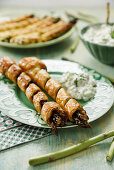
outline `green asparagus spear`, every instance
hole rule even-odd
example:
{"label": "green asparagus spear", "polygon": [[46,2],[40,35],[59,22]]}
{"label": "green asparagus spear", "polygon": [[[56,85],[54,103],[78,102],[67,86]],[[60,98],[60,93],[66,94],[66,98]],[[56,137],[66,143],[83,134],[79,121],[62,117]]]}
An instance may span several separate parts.
{"label": "green asparagus spear", "polygon": [[91,20],[95,21],[93,22],[98,22],[99,21],[98,18],[92,15],[84,13],[79,11],[78,14],[78,16],[82,17],[87,19],[88,18]]}
{"label": "green asparagus spear", "polygon": [[70,51],[72,52],[70,53],[74,53],[79,44],[80,38],[78,33],[78,29],[75,25],[76,33],[76,39],[72,46],[71,47]]}
{"label": "green asparagus spear", "polygon": [[52,153],[46,154],[46,155],[35,158],[31,158],[29,161],[29,164],[32,165],[36,165],[48,162],[54,161],[58,159],[63,158],[65,157],[73,154],[83,150],[94,144],[95,144],[101,141],[111,137],[114,136],[114,130],[112,131],[110,131],[106,133],[104,133],[89,139],[83,142],[76,145],[74,145],[60,151],[59,151]]}
{"label": "green asparagus spear", "polygon": [[111,32],[111,37],[114,38],[114,31]]}
{"label": "green asparagus spear", "polygon": [[109,149],[108,153],[106,157],[107,161],[112,161],[114,154],[114,138]]}

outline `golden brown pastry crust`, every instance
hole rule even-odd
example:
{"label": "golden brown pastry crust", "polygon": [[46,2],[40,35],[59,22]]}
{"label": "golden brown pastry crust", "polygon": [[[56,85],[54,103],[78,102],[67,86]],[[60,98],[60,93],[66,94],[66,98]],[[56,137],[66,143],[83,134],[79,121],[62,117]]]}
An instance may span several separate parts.
{"label": "golden brown pastry crust", "polygon": [[46,69],[47,71],[47,68],[45,64],[39,59],[36,57],[26,57],[24,58],[19,62],[19,66],[24,70],[22,71],[26,71],[32,69],[36,67],[39,67],[41,69]]}
{"label": "golden brown pastry crust", "polygon": [[[48,98],[45,94],[45,93],[41,91],[41,90],[38,86],[33,83],[31,83],[31,78],[24,72],[22,72],[22,70],[18,65],[14,64],[10,66],[7,72],[9,73],[7,75],[9,79],[18,84],[18,85],[23,92],[25,92],[25,93],[27,97],[34,105],[39,113],[41,113],[42,116],[45,122],[46,121],[52,128],[53,132],[57,135],[57,130],[56,126],[64,126],[67,120],[67,116],[66,113],[57,103],[53,102],[48,102]],[[26,88],[26,92],[25,90]]]}
{"label": "golden brown pastry crust", "polygon": [[34,78],[35,82],[43,89],[45,89],[46,82],[50,79],[50,75],[48,74],[46,70],[42,69],[36,74],[36,76]]}
{"label": "golden brown pastry crust", "polygon": [[[88,119],[89,119],[86,113],[86,112],[80,104],[75,100],[71,98],[71,97],[61,85],[57,80],[51,79],[49,74],[48,74],[46,70],[41,69],[36,75],[33,79],[40,87],[47,91],[48,94],[54,99],[55,99],[58,104],[67,112],[69,119],[69,120],[74,122],[80,126],[85,127],[91,127],[89,123],[88,124]],[[36,67],[38,67],[38,63],[37,62]],[[53,118],[56,119],[56,117]]]}
{"label": "golden brown pastry crust", "polygon": [[58,92],[57,94],[56,101],[59,105],[60,103],[60,106],[64,109],[65,104],[67,103],[70,98],[71,100],[71,97],[64,88],[61,88]]}
{"label": "golden brown pastry crust", "polygon": [[49,17],[39,18],[32,15],[26,15],[28,16],[23,16],[23,17],[8,21],[1,24],[0,25],[0,41],[24,45],[35,43],[48,41],[52,39],[56,38],[60,36],[70,29],[76,22],[75,23],[71,21],[70,22],[66,22],[61,19],[62,18]]}
{"label": "golden brown pastry crust", "polygon": [[57,93],[62,86],[57,80],[51,78],[51,79],[48,80],[45,86],[45,89],[50,96],[55,100],[57,95]]}
{"label": "golden brown pastry crust", "polygon": [[82,114],[86,116],[86,120],[88,120],[89,119],[87,115],[85,115],[86,113],[83,108],[76,100],[72,99],[70,99],[66,104],[64,108],[67,113],[68,117],[70,121],[74,121],[73,118],[73,114],[77,111],[81,111],[81,113],[84,113]]}
{"label": "golden brown pastry crust", "polygon": [[13,28],[15,29],[8,30],[1,32],[0,33],[0,40],[3,41],[8,41],[13,43],[22,44],[27,44],[31,42],[32,43],[36,41],[37,43],[38,41],[38,37],[37,35],[41,36],[39,35],[41,34],[43,27],[44,29],[50,25],[52,25],[53,21],[53,19],[51,18],[46,18],[44,19],[40,20],[42,19],[40,19],[36,22],[31,25],[31,24],[23,28],[17,28],[19,29]]}
{"label": "golden brown pastry crust", "polygon": [[16,29],[25,27],[38,21],[40,19],[36,18],[28,18],[25,20],[21,20],[23,21],[10,23],[0,25],[0,31],[4,31],[13,29],[17,28]]}
{"label": "golden brown pastry crust", "polygon": [[22,71],[20,67],[18,65],[14,64],[10,66],[7,73],[8,78],[15,83],[17,83],[17,79],[19,75]]}
{"label": "golden brown pastry crust", "polygon": [[63,109],[61,109],[60,105],[54,102],[47,102],[45,103],[44,104],[42,108],[41,113],[41,114],[44,121],[50,126],[52,122],[51,121],[51,117],[55,112],[59,114],[60,116],[64,117],[65,121],[66,124],[67,117],[66,114]]}
{"label": "golden brown pastry crust", "polygon": [[7,75],[7,73],[6,73],[11,65],[15,64],[15,62],[9,57],[4,57],[0,59],[0,72],[3,74]]}
{"label": "golden brown pastry crust", "polygon": [[49,29],[49,31],[44,33],[45,34],[42,34],[40,39],[39,42],[45,42],[57,37],[58,37],[64,33],[72,27],[72,24],[70,23],[62,23],[62,24],[56,27],[57,28],[50,31]]}
{"label": "golden brown pastry crust", "polygon": [[42,90],[38,87],[38,86],[33,83],[31,83],[27,88],[25,93],[28,99],[32,102],[33,102],[33,96],[38,92]]}
{"label": "golden brown pastry crust", "polygon": [[26,71],[26,73],[30,76],[33,81],[35,80],[35,78],[36,74],[40,71],[40,67],[34,67],[36,68],[31,68],[31,69]]}
{"label": "golden brown pastry crust", "polygon": [[17,79],[17,83],[20,89],[25,93],[26,89],[28,85],[31,81],[31,79],[26,73],[22,72]]}
{"label": "golden brown pastry crust", "polygon": [[35,33],[35,31],[33,32],[31,34],[31,32],[24,34],[20,34],[15,36],[11,38],[10,38],[9,42],[11,43],[14,43],[22,45],[23,44],[24,45],[29,44],[38,43],[40,38],[40,34],[36,31]]}
{"label": "golden brown pastry crust", "polygon": [[33,103],[35,107],[39,114],[40,112],[41,114],[41,110],[42,108],[44,103],[48,101],[48,97],[46,96],[44,92],[41,91],[39,92],[33,96]]}

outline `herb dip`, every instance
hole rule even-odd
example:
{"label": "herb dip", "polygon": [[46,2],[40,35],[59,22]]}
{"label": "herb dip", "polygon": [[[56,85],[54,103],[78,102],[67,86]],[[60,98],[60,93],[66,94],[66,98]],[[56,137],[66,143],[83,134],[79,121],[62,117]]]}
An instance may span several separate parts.
{"label": "herb dip", "polygon": [[87,101],[95,96],[96,90],[96,81],[90,76],[86,73],[81,73],[79,74],[66,72],[66,73],[63,74],[61,79],[60,82],[61,82],[63,86],[72,97],[73,98],[80,100],[82,100]]}
{"label": "herb dip", "polygon": [[84,34],[84,36],[85,40],[98,44],[105,45],[114,46],[114,38],[111,37],[111,32],[114,31],[114,25],[110,25],[102,24],[103,25],[99,25],[93,26],[89,28],[88,29]]}

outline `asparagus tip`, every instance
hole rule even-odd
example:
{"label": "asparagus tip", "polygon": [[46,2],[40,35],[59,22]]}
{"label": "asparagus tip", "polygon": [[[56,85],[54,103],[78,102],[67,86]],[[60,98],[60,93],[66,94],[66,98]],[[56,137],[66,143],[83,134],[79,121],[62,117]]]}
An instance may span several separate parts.
{"label": "asparagus tip", "polygon": [[53,122],[51,123],[52,131],[56,136],[58,136],[58,131],[56,126]]}
{"label": "asparagus tip", "polygon": [[106,158],[107,161],[111,162],[112,159],[108,156]]}

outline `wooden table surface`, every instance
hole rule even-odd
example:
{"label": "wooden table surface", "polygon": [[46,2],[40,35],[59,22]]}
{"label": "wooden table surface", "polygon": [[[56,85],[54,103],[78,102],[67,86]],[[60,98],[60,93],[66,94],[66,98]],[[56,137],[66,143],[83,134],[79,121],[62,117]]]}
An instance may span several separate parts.
{"label": "wooden table surface", "polygon": [[[68,157],[57,161],[46,164],[43,164],[39,166],[32,167],[28,165],[28,159],[32,157],[40,156],[47,153],[57,151],[65,148],[72,145],[80,142],[89,138],[110,130],[114,130],[114,105],[104,116],[97,120],[91,123],[93,129],[85,129],[77,127],[76,128],[62,129],[59,130],[59,136],[57,137],[53,135],[40,139],[30,143],[21,145],[14,148],[3,151],[0,154],[0,170],[35,170],[39,169],[44,170],[102,170],[100,169],[106,170],[110,170],[114,169],[114,160],[110,163],[106,161],[106,155],[110,146],[112,139],[108,139],[95,145],[88,149]],[[92,57],[81,43],[80,44],[77,51],[73,54],[70,54],[70,48],[74,40],[75,36],[74,34],[72,37],[65,41],[57,45],[52,46],[44,48],[36,49],[15,49],[0,47],[0,57],[5,56],[9,56],[13,57],[17,61],[22,58],[26,56],[37,56],[43,59],[61,59],[61,57],[66,56],[69,58],[79,62],[94,69],[112,77],[114,76],[114,68],[105,65],[100,63]],[[105,17],[103,9],[78,9],[80,8],[74,10],[76,10],[90,13],[96,15],[99,19],[103,21]],[[0,14],[7,11],[11,11],[13,9],[0,9]],[[112,10],[111,18],[114,18],[114,8]]]}

